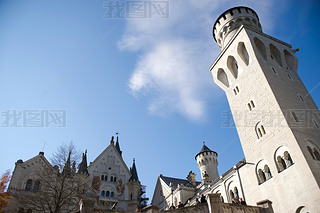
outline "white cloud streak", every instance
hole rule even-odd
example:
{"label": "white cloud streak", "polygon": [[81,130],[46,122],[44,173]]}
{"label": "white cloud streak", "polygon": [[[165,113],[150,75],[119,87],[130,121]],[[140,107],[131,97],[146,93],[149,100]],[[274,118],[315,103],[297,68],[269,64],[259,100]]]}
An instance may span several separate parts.
{"label": "white cloud streak", "polygon": [[[234,6],[232,0],[224,1],[222,6],[220,1],[208,1],[176,0],[170,2],[170,11],[169,18],[163,18],[157,17],[142,19],[128,19],[126,29],[124,34],[118,45],[120,49],[136,52],[139,54],[138,60],[128,83],[131,93],[138,97],[142,96],[146,97],[148,101],[148,110],[154,114],[166,116],[172,113],[178,113],[188,118],[193,121],[201,121],[205,119],[207,111],[206,101],[209,96],[213,97],[214,92],[212,88],[214,84],[210,73],[208,69],[220,51],[217,44],[214,43],[211,33],[213,23],[220,13]],[[267,3],[261,4],[251,3],[253,9],[261,8],[265,8]],[[266,12],[262,15],[265,17]]]}

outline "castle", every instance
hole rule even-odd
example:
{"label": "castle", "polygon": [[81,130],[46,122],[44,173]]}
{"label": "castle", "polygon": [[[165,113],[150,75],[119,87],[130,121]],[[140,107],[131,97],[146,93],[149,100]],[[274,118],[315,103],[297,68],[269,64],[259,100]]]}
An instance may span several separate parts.
{"label": "castle", "polygon": [[[83,153],[81,162],[77,170],[70,160],[70,153],[61,173],[58,166],[52,166],[45,157],[43,152],[27,161],[17,160],[8,189],[13,196],[13,212],[45,212],[54,209],[58,212],[103,212],[112,209],[119,211],[135,211],[136,207],[140,204],[140,200],[142,186],[138,178],[138,175],[134,159],[131,169],[129,169],[123,159],[118,136],[115,143],[113,135],[109,145],[88,167],[87,162],[87,152]],[[66,198],[57,199],[59,193]],[[55,203],[59,203],[60,207],[55,207]],[[60,187],[59,191],[54,189]]]}
{"label": "castle", "polygon": [[292,49],[291,45],[263,33],[258,16],[254,10],[246,7],[235,7],[226,11],[218,17],[213,27],[213,36],[220,48],[221,52],[210,68],[215,83],[226,93],[244,153],[245,158],[219,177],[217,167],[217,153],[211,150],[205,144],[195,158],[201,173],[201,182],[196,182],[194,173],[190,172],[186,180],[159,175],[152,201],[160,210],[167,210],[173,204],[176,208],[181,201],[186,207],[195,205],[202,194],[219,193],[223,202],[230,203],[236,197],[244,199],[248,205],[267,207],[270,212],[320,212],[320,150],[320,121],[316,114],[319,110],[297,74],[298,61],[295,55],[297,49]]}
{"label": "castle", "polygon": [[[201,173],[201,182],[197,182],[194,174],[191,170],[186,179],[181,179],[159,175],[154,192],[151,206],[144,210],[148,212],[165,211],[174,212],[179,210],[169,210],[171,205],[177,207],[180,201],[184,206],[180,212],[274,212],[279,213],[288,212],[303,213],[310,212],[315,213],[320,212],[320,120],[315,114],[319,114],[319,110],[297,74],[298,61],[295,55],[297,49],[292,49],[291,45],[263,33],[258,16],[254,10],[246,7],[235,7],[226,11],[218,17],[213,27],[213,37],[221,49],[221,52],[210,68],[215,83],[226,93],[244,153],[246,157],[220,176],[217,169],[218,161],[218,154],[204,144],[199,153],[194,156]],[[113,137],[110,144],[93,163],[87,167],[85,152],[77,174],[82,175],[83,179],[92,184],[97,199],[82,199],[80,203],[80,212],[109,211],[111,206],[118,211],[133,211],[138,202],[138,194],[141,187],[134,162],[132,168],[128,169],[122,158],[118,138],[115,146]],[[41,185],[35,172],[40,167],[52,170],[56,169],[45,159],[43,152],[39,155],[25,162],[18,160],[8,189],[14,193],[32,190],[36,193]],[[245,211],[246,207],[233,206],[232,200],[237,197],[243,199],[251,210]],[[74,173],[69,160],[65,166],[63,174],[69,176]],[[207,196],[208,208],[202,204],[197,204],[201,195]],[[192,210],[193,206],[201,206]]]}

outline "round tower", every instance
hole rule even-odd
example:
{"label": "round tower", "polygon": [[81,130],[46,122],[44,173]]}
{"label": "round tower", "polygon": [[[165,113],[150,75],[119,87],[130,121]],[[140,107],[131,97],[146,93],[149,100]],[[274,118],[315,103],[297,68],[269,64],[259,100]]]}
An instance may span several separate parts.
{"label": "round tower", "polygon": [[250,8],[242,6],[240,7],[235,7],[228,10],[221,14],[218,18],[214,24],[213,29],[213,36],[215,40],[218,44],[221,50],[222,49],[223,49],[230,40],[236,33],[241,26],[244,25],[248,26],[260,32],[262,32],[261,24],[260,24],[258,16],[255,11]]}
{"label": "round tower", "polygon": [[201,173],[201,177],[203,181],[212,181],[219,177],[217,166],[218,166],[217,158],[218,154],[215,152],[211,150],[204,144],[201,150],[195,157],[198,167],[199,168]]}

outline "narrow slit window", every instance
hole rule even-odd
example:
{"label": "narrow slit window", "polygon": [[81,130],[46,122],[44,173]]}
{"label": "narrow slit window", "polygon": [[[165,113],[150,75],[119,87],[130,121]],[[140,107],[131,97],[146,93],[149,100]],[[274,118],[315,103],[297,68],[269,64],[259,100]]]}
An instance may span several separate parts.
{"label": "narrow slit window", "polygon": [[249,111],[253,111],[252,110],[250,103],[246,104],[248,105]]}
{"label": "narrow slit window", "polygon": [[315,121],[317,120],[313,120],[313,122],[316,128],[319,128],[319,126],[317,122]]}
{"label": "narrow slit window", "polygon": [[301,96],[303,95],[298,94],[299,97],[302,102],[305,103],[305,101],[303,97]]}
{"label": "narrow slit window", "polygon": [[250,101],[252,108],[255,108],[255,104],[254,104],[253,100]]}
{"label": "narrow slit window", "polygon": [[290,74],[288,73],[287,72],[287,76],[289,80],[293,80]]}
{"label": "narrow slit window", "polygon": [[295,121],[298,122],[299,122],[299,120],[295,112],[292,112],[292,115]]}

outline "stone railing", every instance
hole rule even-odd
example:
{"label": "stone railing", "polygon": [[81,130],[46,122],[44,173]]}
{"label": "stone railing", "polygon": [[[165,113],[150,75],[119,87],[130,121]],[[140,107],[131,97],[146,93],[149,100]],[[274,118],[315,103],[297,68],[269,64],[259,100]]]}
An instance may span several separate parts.
{"label": "stone railing", "polygon": [[[235,204],[225,203],[221,202],[221,199],[220,194],[208,194],[207,197],[207,203],[205,204],[200,204],[193,206],[186,207],[169,210],[164,211],[162,212],[169,213],[264,213],[268,212],[267,209],[256,206],[252,206]],[[143,212],[150,213],[158,213],[159,211],[157,207],[149,206],[149,208],[143,209]]]}

